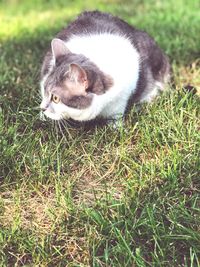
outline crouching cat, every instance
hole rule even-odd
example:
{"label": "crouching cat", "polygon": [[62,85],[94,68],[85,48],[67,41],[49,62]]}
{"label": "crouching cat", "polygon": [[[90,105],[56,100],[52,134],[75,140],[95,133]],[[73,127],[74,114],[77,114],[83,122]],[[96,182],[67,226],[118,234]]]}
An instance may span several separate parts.
{"label": "crouching cat", "polygon": [[136,29],[117,17],[101,12],[96,11],[92,12],[84,12],[74,21],[61,31],[51,43],[51,48],[45,56],[41,71],[41,88],[42,102],[40,106],[44,114],[48,117],[54,120],[71,119],[78,121],[89,121],[96,118],[117,119],[122,117],[130,104],[135,103],[149,102],[153,100],[158,93],[164,89],[165,84],[168,80],[169,76],[169,66],[168,59],[155,42],[147,33]]}

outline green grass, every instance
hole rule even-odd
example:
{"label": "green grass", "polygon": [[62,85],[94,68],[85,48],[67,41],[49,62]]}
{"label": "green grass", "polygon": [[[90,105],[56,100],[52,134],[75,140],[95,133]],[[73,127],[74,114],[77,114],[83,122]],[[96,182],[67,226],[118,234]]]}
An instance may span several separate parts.
{"label": "green grass", "polygon": [[[0,266],[115,266],[133,266],[193,267],[200,266],[200,200],[199,196],[200,172],[199,148],[200,140],[199,128],[200,104],[199,96],[200,90],[199,28],[200,22],[200,2],[193,0],[162,1],[156,0],[144,1],[63,1],[22,1],[0,1],[0,184]],[[43,57],[52,37],[81,11],[87,9],[98,9],[118,15],[132,24],[149,32],[157,41],[170,58],[173,71],[175,90],[163,95],[150,105],[144,105],[139,112],[134,107],[125,122],[125,127],[117,131],[108,126],[88,128],[63,127],[61,132],[52,122],[40,122],[37,108],[39,101],[39,71]],[[195,85],[198,94],[186,92],[181,88],[188,84]]]}

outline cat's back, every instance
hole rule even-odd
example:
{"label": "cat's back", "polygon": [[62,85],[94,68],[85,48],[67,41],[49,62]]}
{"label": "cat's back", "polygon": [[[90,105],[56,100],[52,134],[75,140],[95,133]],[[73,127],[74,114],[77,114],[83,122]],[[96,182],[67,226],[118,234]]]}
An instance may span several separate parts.
{"label": "cat's back", "polygon": [[73,36],[75,35],[77,36],[85,34],[107,33],[126,35],[127,33],[127,35],[131,32],[138,31],[132,27],[121,19],[110,14],[98,11],[86,11],[82,13],[79,16],[57,35],[57,37],[63,40],[65,40],[69,39]]}
{"label": "cat's back", "polygon": [[[109,14],[96,11],[84,12],[73,22],[65,29],[58,34],[57,37],[65,41],[66,45],[71,52],[77,54],[82,54],[92,61],[102,70],[113,77],[116,81],[123,82],[131,77],[130,73],[134,68],[136,72],[139,68],[139,54],[127,35],[128,29],[123,29],[123,27],[129,27],[129,25],[117,18]],[[122,74],[122,69],[126,69],[126,71]]]}
{"label": "cat's back", "polygon": [[126,39],[141,53],[146,54],[149,49],[156,45],[154,41],[145,31],[139,30],[134,27],[118,17],[114,16],[111,14],[98,11],[86,11],[81,13],[78,17],[65,28],[57,34],[57,37],[62,40],[66,41],[70,39],[75,36],[91,35],[96,34],[107,34],[124,37]]}

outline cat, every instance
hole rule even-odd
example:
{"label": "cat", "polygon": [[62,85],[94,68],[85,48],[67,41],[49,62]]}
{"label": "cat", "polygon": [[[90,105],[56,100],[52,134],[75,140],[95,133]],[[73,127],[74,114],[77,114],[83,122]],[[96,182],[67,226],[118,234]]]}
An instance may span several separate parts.
{"label": "cat", "polygon": [[135,103],[150,102],[164,89],[170,75],[170,65],[167,57],[158,46],[155,42],[146,32],[136,29],[121,19],[110,14],[97,11],[86,11],[81,14],[55,37],[51,43],[51,47],[44,59],[41,70],[41,91],[42,101],[40,107],[43,113],[48,117],[54,120],[71,119],[77,121],[88,121],[99,118],[118,120],[122,118],[127,110]]}

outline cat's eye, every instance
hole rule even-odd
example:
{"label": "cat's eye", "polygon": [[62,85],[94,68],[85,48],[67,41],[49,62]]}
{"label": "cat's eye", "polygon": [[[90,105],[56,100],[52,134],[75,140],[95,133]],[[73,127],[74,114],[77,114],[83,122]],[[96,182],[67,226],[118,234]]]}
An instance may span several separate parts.
{"label": "cat's eye", "polygon": [[57,96],[53,94],[52,95],[51,99],[55,104],[56,102],[56,104],[60,102],[60,98]]}

